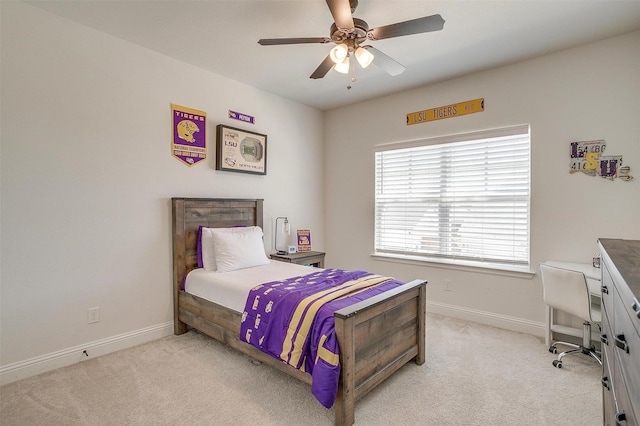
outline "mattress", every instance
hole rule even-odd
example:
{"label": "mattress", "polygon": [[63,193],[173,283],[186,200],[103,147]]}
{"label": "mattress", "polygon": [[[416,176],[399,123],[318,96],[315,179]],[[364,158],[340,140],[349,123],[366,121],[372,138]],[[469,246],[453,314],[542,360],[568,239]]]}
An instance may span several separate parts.
{"label": "mattress", "polygon": [[200,269],[195,269],[188,274],[185,283],[185,291],[189,293],[239,312],[243,312],[249,291],[259,284],[310,274],[321,269],[302,265],[277,261],[272,261],[265,265],[228,272],[220,273]]}

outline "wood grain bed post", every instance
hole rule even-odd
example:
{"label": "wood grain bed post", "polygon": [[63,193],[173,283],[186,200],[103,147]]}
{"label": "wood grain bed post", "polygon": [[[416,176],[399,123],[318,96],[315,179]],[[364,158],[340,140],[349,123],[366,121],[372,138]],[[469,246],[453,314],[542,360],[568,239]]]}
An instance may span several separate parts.
{"label": "wood grain bed post", "polygon": [[258,198],[255,202],[255,219],[254,217],[255,225],[258,226],[264,230],[263,215],[263,200]]}
{"label": "wood grain bed post", "polygon": [[344,318],[335,317],[335,329],[338,340],[340,344],[341,364],[340,384],[338,390],[335,402],[335,426],[350,426],[354,424],[355,420],[355,335],[355,316],[349,316]]}
{"label": "wood grain bed post", "polygon": [[174,309],[174,334],[179,335],[187,332],[187,325],[179,320],[179,305],[178,300],[183,278],[186,274],[185,258],[186,254],[185,252],[184,199],[172,198],[172,209],[173,247],[173,287]]}
{"label": "wood grain bed post", "polygon": [[419,287],[418,306],[418,321],[417,328],[418,336],[417,335],[418,342],[418,354],[416,357],[415,361],[417,365],[421,365],[425,363],[426,359],[426,334],[427,330],[426,323],[426,286],[424,285]]}

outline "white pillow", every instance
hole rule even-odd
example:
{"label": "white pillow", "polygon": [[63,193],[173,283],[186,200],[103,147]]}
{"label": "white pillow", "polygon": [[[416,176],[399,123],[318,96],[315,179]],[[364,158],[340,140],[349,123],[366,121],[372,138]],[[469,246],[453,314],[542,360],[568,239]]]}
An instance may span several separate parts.
{"label": "white pillow", "polygon": [[[213,241],[213,248],[217,272],[227,272],[267,264],[270,262],[265,253],[263,242],[263,232],[258,226],[251,227],[231,228],[209,228]],[[203,243],[203,262],[204,260],[204,245]]]}
{"label": "white pillow", "polygon": [[202,227],[201,230],[201,254],[202,266],[205,270],[210,271],[216,271],[217,267],[216,265],[213,239],[212,228]]}

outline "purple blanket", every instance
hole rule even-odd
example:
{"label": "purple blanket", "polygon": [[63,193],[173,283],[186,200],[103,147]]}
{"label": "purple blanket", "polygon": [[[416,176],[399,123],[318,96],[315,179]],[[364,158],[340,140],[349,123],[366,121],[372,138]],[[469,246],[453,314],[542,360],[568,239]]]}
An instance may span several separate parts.
{"label": "purple blanket", "polygon": [[258,285],[250,291],[242,317],[240,339],[251,344],[260,350],[312,376],[312,393],[325,407],[330,408],[335,401],[340,373],[338,340],[335,334],[333,312],[403,284],[402,282],[363,271],[347,271],[335,269],[327,269],[304,276]]}

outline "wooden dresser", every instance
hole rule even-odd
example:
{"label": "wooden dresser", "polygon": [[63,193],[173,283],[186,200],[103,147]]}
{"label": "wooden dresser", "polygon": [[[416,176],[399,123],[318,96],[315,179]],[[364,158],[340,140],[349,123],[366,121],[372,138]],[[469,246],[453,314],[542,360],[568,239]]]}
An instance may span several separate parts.
{"label": "wooden dresser", "polygon": [[601,239],[598,242],[601,253],[602,291],[602,336],[603,374],[602,378],[603,392],[603,425],[640,425],[640,240]]}

